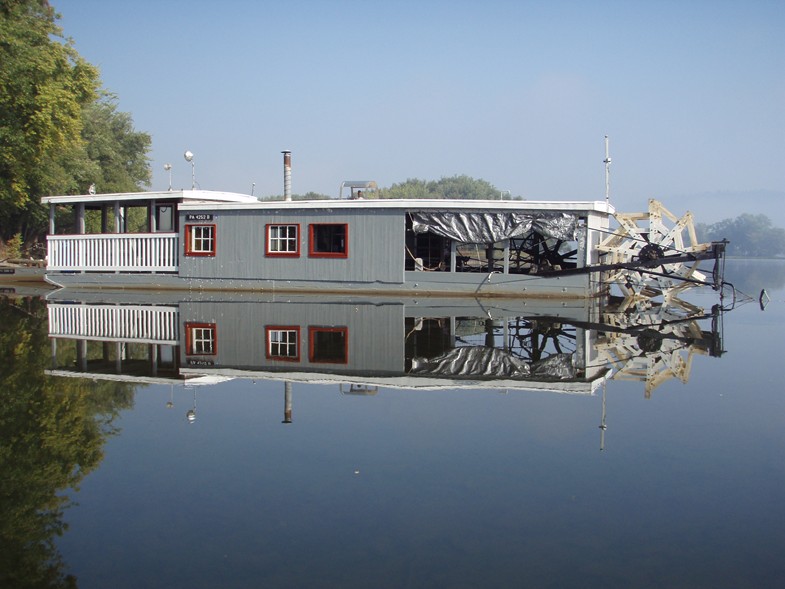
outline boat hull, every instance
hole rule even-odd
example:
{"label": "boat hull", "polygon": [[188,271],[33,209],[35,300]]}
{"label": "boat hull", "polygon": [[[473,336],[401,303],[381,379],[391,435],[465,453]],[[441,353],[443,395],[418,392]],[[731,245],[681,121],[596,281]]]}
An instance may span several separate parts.
{"label": "boat hull", "polygon": [[305,293],[422,295],[476,297],[517,297],[588,298],[602,294],[601,284],[589,274],[582,275],[542,277],[534,275],[515,275],[472,273],[405,272],[405,280],[399,283],[375,281],[368,282],[352,281],[252,279],[246,278],[186,278],[173,274],[76,273],[72,272],[51,272],[46,275],[47,282],[62,288],[105,289],[169,289],[189,291],[236,291]]}

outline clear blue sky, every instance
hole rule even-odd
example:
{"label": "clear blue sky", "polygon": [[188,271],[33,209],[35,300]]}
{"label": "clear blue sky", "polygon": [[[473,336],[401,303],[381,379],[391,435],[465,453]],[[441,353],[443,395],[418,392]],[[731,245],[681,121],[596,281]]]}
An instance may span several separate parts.
{"label": "clear blue sky", "polygon": [[120,109],[131,113],[137,129],[151,133],[155,190],[169,186],[163,163],[172,162],[175,187],[191,187],[190,168],[181,155],[187,149],[195,153],[196,179],[202,188],[249,192],[254,182],[256,196],[283,192],[281,149],[293,151],[293,191],[336,194],[342,179],[375,179],[382,187],[411,178],[433,180],[462,173],[487,180],[502,190],[531,199],[604,198],[603,135],[611,136],[612,198],[619,208],[640,209],[649,197],[660,198],[677,210],[706,193],[785,193],[785,1],[521,1],[223,0],[136,0],[130,3],[101,0],[51,0],[80,55],[99,67],[105,87],[118,95]]}

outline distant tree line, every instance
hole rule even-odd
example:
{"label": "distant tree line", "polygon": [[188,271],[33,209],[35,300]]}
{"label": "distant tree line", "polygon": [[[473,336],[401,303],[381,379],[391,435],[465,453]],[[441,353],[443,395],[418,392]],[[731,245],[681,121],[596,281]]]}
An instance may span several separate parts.
{"label": "distant tree line", "polygon": [[417,179],[408,179],[403,182],[394,184],[388,188],[379,188],[376,197],[386,199],[413,198],[436,199],[475,199],[479,200],[490,199],[500,199],[502,194],[497,188],[487,181],[480,179],[475,179],[466,175],[458,175],[450,177],[444,177],[436,181],[429,181]]}
{"label": "distant tree line", "polygon": [[770,218],[762,214],[756,215],[745,213],[737,217],[727,219],[711,224],[696,224],[697,236],[700,242],[715,241],[726,239],[730,241],[727,252],[730,256],[759,257],[778,257],[785,256],[785,229],[774,226]]}
{"label": "distant tree line", "polygon": [[[450,177],[444,177],[439,180],[433,181],[418,179],[408,179],[403,182],[394,184],[388,188],[382,188],[363,192],[363,197],[371,199],[460,199],[493,200],[499,199],[503,196],[507,199],[511,198],[507,191],[503,193],[490,183],[481,179],[475,179],[466,175],[457,175]],[[305,194],[292,194],[292,200],[307,200],[326,199],[331,197],[322,193],[309,192]],[[260,200],[283,200],[283,195],[269,195]],[[519,201],[521,197],[513,197]]]}

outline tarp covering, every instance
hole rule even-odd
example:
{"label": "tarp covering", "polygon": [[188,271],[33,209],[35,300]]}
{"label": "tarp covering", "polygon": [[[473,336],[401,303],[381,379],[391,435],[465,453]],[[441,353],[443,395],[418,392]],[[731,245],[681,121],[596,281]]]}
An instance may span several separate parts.
{"label": "tarp covering", "polygon": [[575,378],[576,374],[575,368],[572,362],[572,354],[564,353],[558,353],[533,363],[531,367],[533,376],[562,380]]}
{"label": "tarp covering", "polygon": [[567,213],[523,213],[511,211],[499,212],[486,212],[476,211],[454,212],[414,211],[410,213],[412,221],[412,228],[415,233],[431,232],[464,243],[494,243],[513,238],[524,237],[533,230],[547,238],[552,237],[564,240],[574,240],[577,223],[577,216]]}
{"label": "tarp covering", "polygon": [[535,376],[540,378],[561,380],[574,377],[575,373],[570,354],[556,354],[544,360],[530,364],[500,349],[480,346],[457,347],[435,358],[414,358],[410,374],[420,376],[478,378],[530,379]]}

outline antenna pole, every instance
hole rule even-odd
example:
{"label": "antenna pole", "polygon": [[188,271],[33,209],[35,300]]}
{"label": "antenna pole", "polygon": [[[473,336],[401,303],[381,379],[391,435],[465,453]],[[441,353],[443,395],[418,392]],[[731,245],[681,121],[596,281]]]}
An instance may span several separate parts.
{"label": "antenna pole", "polygon": [[600,451],[604,451],[605,447],[605,431],[607,430],[606,419],[606,386],[607,380],[603,380],[602,401],[602,412],[601,423],[599,427],[601,431],[600,444]]}
{"label": "antenna pole", "polygon": [[610,169],[611,159],[609,155],[609,139],[607,135],[605,135],[605,159],[602,161],[605,165],[605,196],[606,204],[609,203],[610,183]]}

